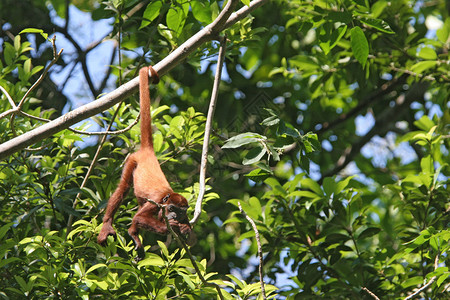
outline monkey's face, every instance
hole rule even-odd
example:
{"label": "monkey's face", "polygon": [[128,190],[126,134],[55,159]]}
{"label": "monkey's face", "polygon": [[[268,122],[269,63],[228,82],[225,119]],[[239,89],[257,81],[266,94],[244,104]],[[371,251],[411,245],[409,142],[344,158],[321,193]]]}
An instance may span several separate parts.
{"label": "monkey's face", "polygon": [[188,222],[187,215],[188,203],[186,199],[184,197],[177,193],[173,193],[164,197],[162,201],[166,206],[166,215],[169,220],[174,219],[181,223],[185,223]]}

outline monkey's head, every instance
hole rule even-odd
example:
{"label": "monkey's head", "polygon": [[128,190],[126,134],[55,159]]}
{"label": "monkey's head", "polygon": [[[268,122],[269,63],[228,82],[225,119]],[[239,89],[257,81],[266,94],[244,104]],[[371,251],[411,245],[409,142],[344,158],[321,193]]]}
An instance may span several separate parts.
{"label": "monkey's head", "polygon": [[163,197],[161,203],[166,205],[166,215],[169,220],[174,219],[181,223],[185,223],[189,222],[187,216],[187,210],[189,206],[186,198],[181,195],[177,193],[170,193]]}

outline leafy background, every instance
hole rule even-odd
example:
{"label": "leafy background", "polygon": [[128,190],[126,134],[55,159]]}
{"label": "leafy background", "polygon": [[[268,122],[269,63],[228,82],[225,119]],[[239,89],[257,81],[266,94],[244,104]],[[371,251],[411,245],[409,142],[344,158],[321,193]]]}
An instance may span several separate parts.
{"label": "leafy background", "polygon": [[[226,299],[261,299],[255,234],[238,208],[238,200],[247,214],[255,221],[261,238],[267,296],[279,299],[338,298],[365,299],[448,298],[449,282],[448,256],[449,242],[449,83],[450,7],[447,1],[369,1],[365,0],[281,1],[269,1],[239,23],[226,30],[228,45],[208,162],[208,187],[202,217],[194,229],[198,242],[190,248],[206,281],[219,284]],[[217,296],[217,290],[203,284],[184,251],[174,241],[164,244],[166,238],[143,232],[147,258],[136,264],[132,241],[126,233],[137,204],[130,192],[116,217],[117,240],[110,239],[106,248],[95,243],[103,210],[118,181],[125,157],[139,146],[139,129],[136,125],[124,133],[102,139],[65,130],[0,162],[0,296],[5,299],[30,298],[94,298],[209,299]],[[11,109],[6,92],[17,105],[54,55],[49,39],[55,34],[58,52],[64,44],[64,52],[38,87],[25,99],[21,111],[50,120],[77,106],[87,103],[136,76],[139,66],[158,62],[216,17],[224,3],[215,1],[64,1],[2,0],[0,57],[1,113]],[[198,173],[206,112],[212,86],[218,43],[208,43],[166,75],[152,91],[156,149],[163,168],[175,190],[185,195],[193,208],[198,191]],[[105,128],[117,110],[112,129],[125,129],[139,115],[137,96],[78,125],[78,129],[90,131]],[[4,142],[44,123],[21,114],[0,119],[0,142]],[[99,158],[85,185],[81,184],[100,144]],[[67,225],[70,217],[76,221],[70,229]],[[243,0],[239,7],[250,4]]]}

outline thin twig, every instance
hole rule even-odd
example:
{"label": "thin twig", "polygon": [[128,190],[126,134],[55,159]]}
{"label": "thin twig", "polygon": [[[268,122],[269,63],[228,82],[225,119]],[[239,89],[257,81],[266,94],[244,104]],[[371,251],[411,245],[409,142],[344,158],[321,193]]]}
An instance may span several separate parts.
{"label": "thin twig", "polygon": [[[107,131],[90,132],[79,130],[72,128],[67,128],[67,130],[69,130],[75,133],[82,135],[90,136],[99,135],[103,136],[104,135],[116,135],[121,134],[128,131],[129,130],[139,122],[139,114],[138,117],[129,125],[125,128],[118,130],[113,131],[105,130]],[[32,119],[48,123],[49,122],[51,122],[51,120],[29,114],[23,111],[17,110],[17,113],[29,118]]]}
{"label": "thin twig", "polygon": [[199,185],[199,191],[194,212],[194,216],[190,223],[195,225],[201,215],[203,198],[205,193],[205,180],[207,164],[209,142],[210,140],[210,134],[212,125],[212,121],[214,114],[216,105],[223,66],[224,59],[226,50],[226,36],[223,36],[220,42],[220,47],[219,51],[217,64],[215,77],[208,112],[205,128],[203,147],[202,151],[200,172]]}
{"label": "thin twig", "polygon": [[375,299],[377,300],[381,300],[380,299],[377,295],[372,292],[367,288],[366,287],[362,287],[362,290],[366,291],[367,293]]}
{"label": "thin twig", "polygon": [[0,89],[5,95],[10,103],[10,105],[14,108],[12,109],[16,109],[17,108],[12,98],[6,90],[7,89],[3,88],[0,84]]}
{"label": "thin twig", "polygon": [[[404,300],[408,300],[411,299],[416,296],[421,292],[427,288],[436,280],[437,276],[433,276],[428,282],[411,294],[404,298]],[[435,271],[438,267],[438,264],[440,255],[439,254],[435,257],[434,265],[434,269]]]}
{"label": "thin twig", "polygon": [[238,206],[240,211],[244,216],[250,223],[255,233],[255,236],[257,244],[259,260],[259,272],[261,288],[262,295],[263,299],[267,299],[266,295],[264,282],[263,275],[263,258],[262,249],[259,232],[255,223],[244,211],[239,201],[238,202]]}
{"label": "thin twig", "polygon": [[421,292],[427,288],[435,281],[436,277],[437,276],[435,276],[431,278],[428,283],[427,283],[413,293],[403,299],[406,300],[411,299],[416,296]]}
{"label": "thin twig", "polygon": [[160,209],[162,209],[162,215],[166,224],[167,227],[170,232],[175,238],[179,244],[186,252],[197,274],[204,285],[207,286],[214,287],[217,291],[220,299],[225,299],[222,293],[220,288],[217,284],[209,282],[204,278],[189,248],[182,238],[178,235],[178,233],[174,231],[170,224],[165,212],[166,205],[162,204],[160,204],[150,199],[146,198],[147,201],[155,205]]}
{"label": "thin twig", "polygon": [[54,37],[51,39],[54,57],[47,67],[46,67],[41,75],[38,79],[25,94],[17,106],[19,110],[20,110],[28,96],[43,80],[46,75],[51,67],[57,62],[61,55],[64,49],[62,47],[58,53],[56,53],[56,46],[55,44],[56,36],[52,36]]}
{"label": "thin twig", "polygon": [[22,98],[17,106],[16,106],[14,101],[4,88],[0,85],[0,90],[4,93],[13,108],[0,114],[0,119],[12,114],[11,118],[11,122],[13,122],[14,118],[17,113],[22,113],[21,109],[25,101],[31,92],[42,82],[49,70],[57,61],[60,57],[63,51],[62,47],[58,53],[56,53],[56,47],[55,43],[56,37],[55,35],[51,40],[52,44],[53,52],[54,55],[52,60],[35,83],[30,87]]}

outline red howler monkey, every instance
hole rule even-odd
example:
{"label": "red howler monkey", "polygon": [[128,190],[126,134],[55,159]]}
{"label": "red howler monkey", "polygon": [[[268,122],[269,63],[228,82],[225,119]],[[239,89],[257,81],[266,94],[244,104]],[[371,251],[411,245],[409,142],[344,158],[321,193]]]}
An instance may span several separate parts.
{"label": "red howler monkey", "polygon": [[108,202],[105,214],[103,218],[103,226],[97,238],[99,244],[105,244],[108,235],[116,236],[116,233],[112,226],[114,216],[120,205],[132,182],[134,185],[134,192],[139,205],[138,211],[132,220],[132,224],[128,231],[129,235],[133,238],[140,257],[144,251],[138,234],[140,228],[155,232],[159,234],[168,234],[168,229],[162,215],[157,206],[145,199],[150,199],[160,204],[166,205],[166,214],[172,227],[183,234],[190,234],[191,228],[186,213],[188,206],[187,200],[179,194],[174,192],[170,186],[165,176],[155,155],[153,144],[150,108],[150,101],[148,71],[150,70],[153,83],[157,83],[159,80],[158,73],[150,66],[141,69],[139,73],[140,95],[141,135],[141,148],[129,157],[125,163],[121,179],[117,188],[110,198]]}

